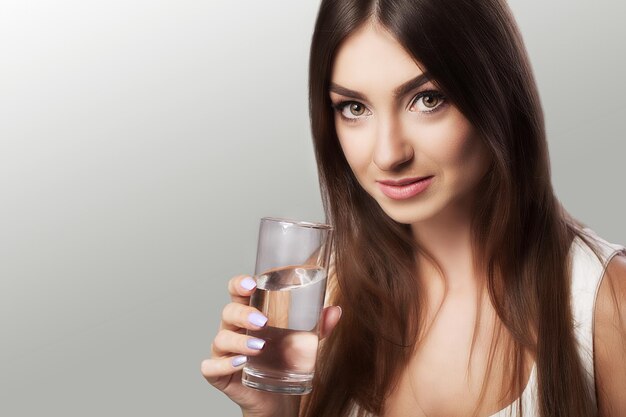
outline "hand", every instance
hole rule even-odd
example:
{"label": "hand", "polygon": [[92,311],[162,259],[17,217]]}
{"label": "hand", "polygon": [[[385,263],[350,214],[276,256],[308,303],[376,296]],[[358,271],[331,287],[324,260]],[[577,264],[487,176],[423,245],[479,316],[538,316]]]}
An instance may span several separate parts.
{"label": "hand", "polygon": [[[228,284],[228,289],[232,301],[223,308],[220,328],[211,346],[211,358],[201,362],[201,372],[209,383],[224,393],[233,401],[240,406],[245,416],[265,417],[282,416],[298,416],[300,396],[284,395],[261,391],[249,388],[241,383],[242,369],[248,357],[257,355],[261,352],[263,341],[246,335],[246,330],[258,330],[262,328],[267,320],[259,310],[249,306],[249,298],[256,288],[253,278],[243,275],[232,277]],[[341,308],[337,306],[324,308],[321,319],[320,338],[328,336],[339,320],[341,315]]]}

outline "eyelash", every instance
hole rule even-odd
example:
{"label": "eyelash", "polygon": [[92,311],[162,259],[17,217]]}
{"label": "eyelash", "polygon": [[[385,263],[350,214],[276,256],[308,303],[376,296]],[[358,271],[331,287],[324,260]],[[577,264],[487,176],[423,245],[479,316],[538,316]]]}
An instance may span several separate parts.
{"label": "eyelash", "polygon": [[[442,103],[438,103],[437,107],[432,110],[420,112],[423,114],[428,115],[438,112],[441,108],[445,106],[445,96],[438,91],[434,90],[427,90],[418,93],[411,101],[411,107],[420,99],[426,96],[434,97],[442,101]],[[344,120],[350,123],[354,123],[359,121],[363,117],[358,116],[351,118],[347,117],[343,115],[343,110],[347,105],[356,103],[363,105],[362,103],[356,101],[350,100],[345,100],[331,106],[335,111],[339,113],[340,117]]]}

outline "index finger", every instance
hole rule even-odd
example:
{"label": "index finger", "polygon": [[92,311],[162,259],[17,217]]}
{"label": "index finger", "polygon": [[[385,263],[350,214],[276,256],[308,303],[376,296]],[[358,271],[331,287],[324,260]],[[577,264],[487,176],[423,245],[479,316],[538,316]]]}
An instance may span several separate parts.
{"label": "index finger", "polygon": [[256,288],[256,282],[252,276],[246,275],[239,275],[230,279],[228,283],[228,291],[230,295],[233,302],[235,302],[247,305],[249,304],[249,298]]}

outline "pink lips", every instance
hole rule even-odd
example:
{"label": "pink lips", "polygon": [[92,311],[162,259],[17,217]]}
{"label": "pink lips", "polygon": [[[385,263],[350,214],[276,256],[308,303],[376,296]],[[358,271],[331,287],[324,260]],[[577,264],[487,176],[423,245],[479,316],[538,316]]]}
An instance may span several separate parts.
{"label": "pink lips", "polygon": [[422,192],[432,183],[433,176],[420,179],[417,178],[413,179],[408,179],[397,181],[378,181],[378,185],[381,190],[387,197],[398,200],[408,199]]}

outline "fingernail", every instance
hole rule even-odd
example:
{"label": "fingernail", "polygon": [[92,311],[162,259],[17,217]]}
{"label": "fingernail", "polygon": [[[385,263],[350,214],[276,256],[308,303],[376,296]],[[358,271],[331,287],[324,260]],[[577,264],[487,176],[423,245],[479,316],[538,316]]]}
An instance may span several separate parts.
{"label": "fingernail", "polygon": [[342,315],[342,311],[343,312],[342,308],[340,306],[336,306],[339,308],[339,319]]}
{"label": "fingernail", "polygon": [[263,327],[266,323],[268,319],[266,317],[259,313],[255,312],[252,312],[248,317],[249,322],[256,326]]}
{"label": "fingernail", "polygon": [[247,340],[247,347],[251,349],[258,350],[262,349],[265,343],[265,341],[261,339],[253,338]]}
{"label": "fingernail", "polygon": [[231,361],[231,363],[233,367],[237,367],[247,362],[247,357],[245,356],[235,356]]}
{"label": "fingernail", "polygon": [[251,290],[255,288],[256,286],[256,282],[250,277],[245,277],[240,283],[241,287],[242,287],[247,290]]}

